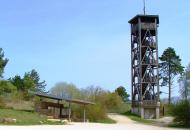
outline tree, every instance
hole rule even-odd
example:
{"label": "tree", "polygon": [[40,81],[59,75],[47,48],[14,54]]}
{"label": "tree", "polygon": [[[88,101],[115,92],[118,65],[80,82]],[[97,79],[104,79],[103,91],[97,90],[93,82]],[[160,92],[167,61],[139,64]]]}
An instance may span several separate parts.
{"label": "tree", "polygon": [[180,78],[178,82],[179,82],[180,88],[180,93],[183,99],[187,100],[190,99],[190,64],[189,64],[186,69],[185,71]]}
{"label": "tree", "polygon": [[0,48],[0,78],[2,78],[3,77],[4,69],[8,62],[8,59],[6,58],[4,58],[4,53],[2,48]]}
{"label": "tree", "polygon": [[121,96],[119,95],[117,95],[119,94],[114,92],[112,93],[108,92],[103,96],[105,99],[103,103],[108,110],[115,110],[119,108],[120,107],[121,107],[123,100]]}
{"label": "tree", "polygon": [[105,95],[107,92],[108,94],[108,92],[99,86],[89,85],[91,86],[89,86],[85,88],[81,89],[81,94],[83,98],[83,99],[93,101],[94,102],[98,100],[97,97],[100,96]]}
{"label": "tree", "polygon": [[17,75],[14,77],[9,79],[9,80],[13,85],[17,87],[17,90],[22,91],[26,90],[25,89],[24,85],[23,80],[19,75]]}
{"label": "tree", "polygon": [[24,86],[28,89],[40,92],[45,92],[45,88],[46,84],[45,81],[40,82],[40,77],[38,73],[35,69],[33,69],[29,72],[25,73],[23,80]]}
{"label": "tree", "polygon": [[160,76],[161,86],[167,86],[167,84],[169,89],[168,102],[170,105],[171,101],[171,88],[173,80],[178,74],[182,74],[184,69],[184,68],[181,64],[181,60],[179,56],[176,53],[174,49],[175,48],[168,47],[163,53],[161,57],[159,57],[159,58],[161,62],[159,66],[160,67],[160,71],[159,76]]}
{"label": "tree", "polygon": [[20,91],[27,92],[29,90],[41,92],[45,92],[45,85],[46,87],[45,81],[40,82],[40,79],[39,75],[36,70],[33,69],[32,71],[25,73],[23,79],[21,76],[17,75],[14,77],[9,79],[10,82],[18,88],[16,89]]}
{"label": "tree", "polygon": [[80,90],[73,84],[72,83],[60,82],[61,83],[57,83],[50,91],[51,94],[62,97],[69,98],[79,98],[80,96]]}
{"label": "tree", "polygon": [[122,99],[124,102],[130,101],[129,100],[129,96],[130,96],[126,91],[126,90],[123,86],[119,86],[115,91],[117,94],[118,92],[118,94]]}

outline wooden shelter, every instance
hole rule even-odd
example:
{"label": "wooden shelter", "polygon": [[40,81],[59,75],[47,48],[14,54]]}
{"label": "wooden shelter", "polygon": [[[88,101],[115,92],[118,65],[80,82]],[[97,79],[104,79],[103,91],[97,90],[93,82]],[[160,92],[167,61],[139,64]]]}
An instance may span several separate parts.
{"label": "wooden shelter", "polygon": [[[84,110],[83,111],[83,121],[86,122],[86,111],[85,109],[86,105],[95,105],[95,103],[78,99],[74,99],[62,97],[56,96],[51,94],[35,92],[29,92],[39,97],[44,98],[51,99],[54,101],[45,101],[41,100],[39,104],[36,107],[36,111],[40,113],[44,114],[48,116],[52,116],[54,118],[67,118],[70,122],[71,120],[71,103],[79,104],[83,106]],[[70,105],[66,106],[63,102],[63,101],[68,103]]]}

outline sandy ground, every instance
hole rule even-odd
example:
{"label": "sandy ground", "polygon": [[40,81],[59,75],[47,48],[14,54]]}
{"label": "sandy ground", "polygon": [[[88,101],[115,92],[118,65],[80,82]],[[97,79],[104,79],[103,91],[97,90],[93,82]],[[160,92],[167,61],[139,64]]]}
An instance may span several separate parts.
{"label": "sandy ground", "polygon": [[124,116],[115,114],[109,114],[109,117],[113,119],[117,120],[117,124],[109,124],[91,123],[73,123],[66,125],[58,125],[60,126],[52,125],[47,125],[29,126],[0,126],[0,130],[180,130],[178,129],[166,128],[162,127],[146,125],[137,123]]}

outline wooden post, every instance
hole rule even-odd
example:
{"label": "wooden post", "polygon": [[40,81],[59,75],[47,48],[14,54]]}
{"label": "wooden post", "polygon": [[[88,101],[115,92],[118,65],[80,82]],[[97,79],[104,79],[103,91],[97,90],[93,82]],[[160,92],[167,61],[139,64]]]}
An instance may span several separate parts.
{"label": "wooden post", "polygon": [[71,120],[71,103],[69,101],[69,123]]}
{"label": "wooden post", "polygon": [[60,113],[59,117],[62,118],[62,106],[60,104]]}
{"label": "wooden post", "polygon": [[59,113],[58,117],[61,118],[62,112],[62,108],[60,104],[60,100],[59,99],[57,103],[59,107]]}
{"label": "wooden post", "polygon": [[85,104],[84,106],[84,114],[83,112],[84,116],[83,114],[84,122],[85,124],[86,120],[86,115]]}

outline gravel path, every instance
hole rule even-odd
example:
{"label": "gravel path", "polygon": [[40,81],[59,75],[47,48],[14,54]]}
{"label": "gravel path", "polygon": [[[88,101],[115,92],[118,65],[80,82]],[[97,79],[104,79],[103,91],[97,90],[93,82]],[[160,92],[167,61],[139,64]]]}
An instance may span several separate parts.
{"label": "gravel path", "polygon": [[29,126],[0,126],[0,130],[178,130],[180,129],[175,129],[160,127],[147,125],[141,124],[135,122],[130,120],[130,119],[125,116],[114,114],[109,114],[109,117],[117,121],[117,124],[109,124],[91,123],[72,123],[69,125],[58,125],[60,126],[53,125]]}

